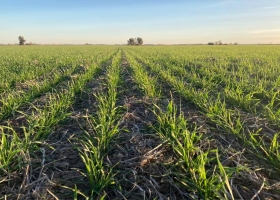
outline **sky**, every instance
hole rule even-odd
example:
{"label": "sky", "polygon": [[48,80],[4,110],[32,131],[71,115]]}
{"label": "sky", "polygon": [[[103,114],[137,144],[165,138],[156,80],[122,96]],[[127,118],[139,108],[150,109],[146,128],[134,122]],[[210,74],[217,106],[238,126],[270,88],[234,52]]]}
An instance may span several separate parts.
{"label": "sky", "polygon": [[42,0],[0,0],[0,44],[11,44],[18,43],[18,36],[22,36],[29,42],[44,44],[122,44],[126,43],[129,38],[142,37],[145,44],[189,44],[214,42],[220,40],[224,43],[255,44],[260,43],[280,43],[280,0],[133,0]]}

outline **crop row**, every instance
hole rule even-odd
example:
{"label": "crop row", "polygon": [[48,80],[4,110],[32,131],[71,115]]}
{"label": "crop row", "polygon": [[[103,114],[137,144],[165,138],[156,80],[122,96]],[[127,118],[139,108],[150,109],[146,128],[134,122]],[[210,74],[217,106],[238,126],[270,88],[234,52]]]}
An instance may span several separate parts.
{"label": "crop row", "polygon": [[210,91],[205,88],[201,89],[197,89],[194,85],[186,83],[183,76],[172,75],[172,68],[168,70],[165,70],[162,65],[155,62],[147,61],[144,59],[140,59],[145,63],[150,66],[150,68],[154,73],[158,74],[179,93],[182,97],[187,99],[194,103],[197,107],[203,111],[212,122],[218,125],[223,128],[227,132],[233,134],[242,140],[242,141],[253,149],[255,155],[264,160],[264,163],[268,162],[274,167],[278,170],[279,169],[279,165],[278,161],[279,157],[279,146],[278,142],[279,134],[275,133],[272,137],[268,134],[260,133],[260,130],[255,130],[250,129],[250,124],[246,123],[247,117],[245,112],[245,114],[236,109],[230,109],[222,97],[222,95],[218,94],[214,97],[209,95]]}
{"label": "crop row", "polygon": [[[225,166],[222,165],[219,159],[218,149],[203,149],[203,143],[208,143],[209,141],[202,139],[202,133],[201,133],[195,129],[191,131],[186,119],[181,111],[178,111],[178,107],[172,99],[165,109],[155,103],[153,110],[157,119],[157,124],[153,125],[157,133],[163,141],[167,141],[173,150],[177,158],[177,166],[170,166],[172,169],[171,173],[176,177],[177,184],[189,191],[189,194],[184,197],[187,198],[202,198],[209,199],[218,198],[220,199],[233,198],[233,194],[229,182],[231,175],[236,169],[233,168],[225,170]],[[157,78],[154,76],[150,76],[139,62],[128,52],[126,55],[131,67],[133,68],[134,76],[140,88],[144,90],[146,95],[150,98],[161,97],[160,89],[157,85]],[[156,73],[160,76],[167,73],[163,70],[161,74],[158,70]],[[208,166],[209,162],[211,162],[212,166]],[[213,154],[210,157],[209,154]]]}
{"label": "crop row", "polygon": [[252,55],[245,57],[232,59],[230,56],[221,56],[220,51],[217,57],[201,55],[196,61],[189,57],[195,55],[186,53],[181,55],[177,55],[171,53],[167,56],[162,56],[153,52],[152,51],[149,55],[148,52],[137,52],[144,55],[145,55],[145,63],[156,63],[162,65],[164,70],[173,75],[183,77],[186,84],[190,84],[210,94],[210,97],[216,98],[218,96],[226,101],[228,106],[234,108],[238,108],[243,110],[266,118],[279,126],[279,117],[280,109],[279,105],[280,101],[279,78],[276,74],[279,74],[278,60],[267,60],[273,56],[263,58],[260,62],[260,58],[254,58],[258,60],[250,61]]}
{"label": "crop row", "polygon": [[[132,58],[132,64],[144,68],[144,71],[149,71],[161,80],[161,83],[166,83],[185,100],[191,102],[208,118],[209,122],[212,126],[217,127],[226,135],[231,134],[238,140],[243,141],[243,147],[250,156],[250,157],[254,158],[260,168],[267,172],[273,171],[273,174],[277,174],[279,170],[279,132],[277,132],[278,122],[274,120],[271,116],[276,114],[280,111],[274,108],[274,113],[269,115],[264,112],[262,116],[267,117],[268,126],[275,127],[275,131],[270,129],[269,130],[258,127],[257,122],[252,120],[257,120],[259,116],[254,116],[255,113],[250,114],[239,109],[236,108],[240,107],[235,103],[229,102],[224,93],[217,91],[220,82],[212,82],[203,76],[197,78],[189,71],[181,70],[179,66],[173,65],[169,65],[162,61],[166,58],[154,50],[153,56],[149,56],[146,52],[141,52],[141,50],[131,48],[127,52]],[[173,108],[173,104],[172,101],[169,108],[171,115],[176,108]],[[174,122],[172,127],[177,127],[175,120],[173,120]],[[236,91],[230,91],[231,94],[236,95]],[[276,92],[273,97],[277,98],[278,93]],[[275,176],[271,179],[279,180]],[[209,136],[208,139],[212,138],[215,135]],[[273,88],[275,88],[277,84],[275,82]],[[178,145],[174,149],[179,148]],[[179,151],[183,152],[183,148]],[[269,104],[264,107],[269,107]],[[172,122],[172,117],[170,119]],[[178,136],[173,136],[174,138]]]}
{"label": "crop row", "polygon": [[[56,90],[44,95],[40,98],[39,102],[31,104],[29,109],[21,111],[15,110],[23,115],[17,118],[26,118],[22,128],[12,126],[14,125],[1,126],[1,137],[0,170],[1,178],[0,183],[9,185],[10,179],[15,171],[20,172],[30,166],[32,157],[38,148],[44,146],[44,141],[47,137],[57,125],[67,118],[70,113],[69,109],[75,100],[75,96],[80,93],[85,84],[99,71],[102,64],[106,62],[113,57],[117,50],[111,51],[105,51],[102,55],[101,53],[102,59],[96,56],[96,61],[86,68],[86,70],[67,81],[64,85],[64,87],[57,91]],[[46,164],[42,161],[42,168]],[[18,188],[19,192],[20,188]]]}
{"label": "crop row", "polygon": [[[43,179],[45,166],[52,166],[52,160],[47,158],[45,149],[54,147],[47,143],[50,133],[55,133],[56,128],[66,126],[65,129],[71,129],[62,123],[75,119],[78,127],[71,133],[75,138],[70,137],[72,149],[77,155],[82,167],[75,170],[81,174],[83,183],[74,182],[65,186],[48,181],[54,186],[70,189],[75,199],[88,199],[131,198],[138,189],[144,199],[154,198],[209,199],[253,199],[265,194],[277,197],[280,165],[280,131],[279,62],[278,49],[274,47],[268,48],[263,54],[263,48],[253,51],[248,47],[218,47],[121,47],[94,47],[95,51],[90,47],[50,47],[45,55],[36,47],[24,53],[16,49],[3,59],[4,71],[0,85],[0,169],[0,188],[12,188],[9,192],[0,194],[5,198],[17,198],[28,190],[31,191],[26,175],[33,166],[33,160],[42,154],[37,180]],[[14,186],[16,174],[25,177],[22,184]],[[55,189],[46,186],[47,193],[56,198],[57,193]],[[75,106],[80,97],[82,102],[82,108]],[[12,86],[28,84],[27,88]],[[143,150],[138,150],[138,145],[143,145]],[[135,101],[135,96],[143,99]],[[133,84],[124,86],[124,82]],[[37,191],[35,183],[33,191]],[[139,143],[133,146],[135,141]],[[133,177],[127,177],[130,173]]]}

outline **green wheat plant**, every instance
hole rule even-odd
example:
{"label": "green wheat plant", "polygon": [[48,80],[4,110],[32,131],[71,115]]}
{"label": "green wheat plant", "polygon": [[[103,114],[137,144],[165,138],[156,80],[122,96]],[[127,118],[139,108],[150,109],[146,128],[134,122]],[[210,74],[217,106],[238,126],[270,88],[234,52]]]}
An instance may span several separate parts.
{"label": "green wheat plant", "polygon": [[[155,105],[156,110],[154,111],[158,120],[158,128],[155,128],[157,132],[164,140],[168,140],[178,158],[177,164],[176,165],[177,169],[174,173],[178,182],[189,190],[194,194],[204,199],[234,199],[232,190],[230,186],[229,180],[235,169],[226,169],[220,162],[217,149],[207,149],[205,150],[201,148],[203,140],[201,135],[195,130],[190,132],[187,128],[187,122],[182,113],[183,112],[178,111],[176,106],[173,101],[170,101],[165,111]],[[209,153],[216,153],[216,157],[210,157]],[[209,167],[209,163],[211,163],[211,167]],[[212,164],[216,161],[215,165]]]}
{"label": "green wheat plant", "polygon": [[119,131],[119,123],[121,117],[119,113],[120,107],[116,106],[118,91],[118,85],[120,81],[120,65],[121,54],[119,53],[113,58],[111,66],[108,67],[106,75],[105,83],[107,87],[107,90],[94,95],[96,100],[98,103],[96,113],[95,115],[87,115],[86,118],[87,123],[91,130],[92,131],[85,131],[84,136],[80,139],[81,147],[79,147],[80,156],[82,160],[86,167],[86,176],[89,181],[90,186],[89,197],[87,198],[93,199],[98,198],[102,199],[106,197],[106,193],[104,193],[104,189],[110,186],[115,184],[114,179],[114,175],[112,166],[107,166],[109,165],[103,162],[108,153],[109,148],[113,139]]}

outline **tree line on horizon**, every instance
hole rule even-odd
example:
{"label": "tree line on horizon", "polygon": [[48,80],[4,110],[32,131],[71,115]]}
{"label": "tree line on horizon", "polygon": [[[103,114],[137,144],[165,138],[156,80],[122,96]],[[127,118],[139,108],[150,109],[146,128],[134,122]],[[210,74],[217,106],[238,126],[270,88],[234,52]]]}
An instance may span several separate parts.
{"label": "tree line on horizon", "polygon": [[[127,41],[127,45],[130,46],[138,46],[143,45],[143,39],[140,37],[136,37],[138,38],[131,38],[128,40]],[[19,45],[25,45],[23,44],[31,45],[35,43],[30,42],[30,43],[26,43],[26,42],[26,41],[23,36],[19,36],[18,38],[19,42]],[[219,41],[213,42],[208,42],[208,45],[227,45],[227,43],[222,43],[222,42],[220,39]],[[237,42],[235,43],[229,43],[230,45],[234,44],[235,45],[239,44]],[[88,45],[88,43],[85,44]]]}
{"label": "tree line on horizon", "polygon": [[[135,38],[131,38],[127,41],[127,45],[135,46],[142,45],[143,45],[143,39],[139,37]],[[19,41],[19,45],[23,45],[27,42],[26,41],[23,36],[19,36],[18,39]],[[30,44],[32,44],[31,42]]]}
{"label": "tree line on horizon", "polygon": [[[208,42],[208,45],[228,45],[227,43],[222,43],[222,42],[220,39],[219,41],[213,42]],[[233,44],[236,45],[239,43],[236,42],[234,43]],[[231,44],[230,42],[229,45],[233,45],[232,44],[232,42]]]}

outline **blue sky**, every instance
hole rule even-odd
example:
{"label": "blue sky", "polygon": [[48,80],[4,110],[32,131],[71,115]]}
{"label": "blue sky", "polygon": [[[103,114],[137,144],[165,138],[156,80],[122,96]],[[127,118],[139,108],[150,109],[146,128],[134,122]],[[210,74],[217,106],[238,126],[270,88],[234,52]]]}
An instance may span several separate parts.
{"label": "blue sky", "polygon": [[44,44],[49,43],[58,43],[81,44],[87,43],[98,44],[118,44],[125,43],[131,37],[143,37],[144,43],[165,44],[192,43],[205,43],[220,40],[227,43],[233,42],[244,43],[280,43],[280,0],[137,0],[132,1],[126,0],[104,0],[100,1],[90,0],[0,0],[0,43],[17,43],[19,35],[23,35],[28,42],[32,42]]}

